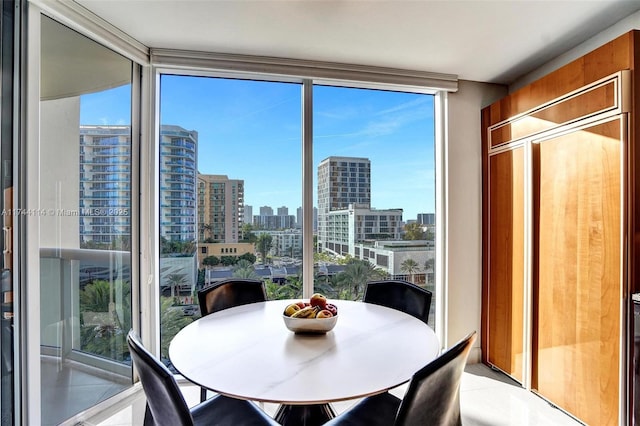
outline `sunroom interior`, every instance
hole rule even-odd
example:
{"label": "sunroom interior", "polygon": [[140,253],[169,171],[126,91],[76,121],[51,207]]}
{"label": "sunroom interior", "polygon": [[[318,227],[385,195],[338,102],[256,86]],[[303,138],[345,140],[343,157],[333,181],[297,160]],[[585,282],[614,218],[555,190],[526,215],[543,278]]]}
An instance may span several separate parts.
{"label": "sunroom interior", "polygon": [[[164,185],[174,185],[164,175],[162,140],[173,130],[186,140],[171,148],[189,154],[190,128],[168,129],[161,115],[170,109],[168,97],[169,78],[255,82],[293,87],[297,112],[295,162],[288,164],[299,171],[292,189],[299,194],[301,212],[300,289],[306,297],[314,292],[314,205],[316,149],[314,143],[315,107],[326,87],[427,96],[430,101],[435,210],[432,326],[444,350],[474,330],[482,334],[483,228],[483,165],[481,109],[627,32],[640,27],[640,5],[634,1],[607,0],[598,2],[470,1],[436,2],[281,1],[213,2],[187,1],[30,0],[3,3],[3,52],[12,52],[12,59],[3,58],[2,145],[4,212],[5,245],[4,268],[12,274],[3,286],[11,326],[10,335],[3,326],[2,351],[12,360],[3,366],[1,409],[4,424],[108,424],[110,418],[126,419],[127,424],[140,424],[144,411],[144,394],[123,349],[124,335],[106,349],[95,343],[103,333],[137,330],[152,353],[167,358],[160,275],[175,266],[160,255],[164,249],[160,230],[166,218],[160,214]],[[79,305],[88,306],[86,284],[97,279],[105,284],[102,295],[109,310],[86,308],[80,316]],[[107,93],[103,101],[117,117],[86,116],[85,106],[98,100],[93,95]],[[480,337],[469,356],[469,364],[480,364],[483,357]],[[119,238],[99,239],[106,228],[119,230]],[[178,377],[185,390],[195,395],[199,389]],[[626,404],[618,424],[626,424],[630,406]],[[107,222],[98,218],[106,210],[113,212]],[[125,189],[126,198],[109,195]],[[90,325],[92,333],[80,333]],[[278,155],[265,161],[278,162]]]}

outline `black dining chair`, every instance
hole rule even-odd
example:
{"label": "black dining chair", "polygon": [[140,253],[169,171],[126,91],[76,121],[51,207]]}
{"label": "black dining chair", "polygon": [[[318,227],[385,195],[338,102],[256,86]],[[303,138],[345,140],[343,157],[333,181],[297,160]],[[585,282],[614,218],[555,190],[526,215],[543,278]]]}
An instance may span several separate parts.
{"label": "black dining chair", "polygon": [[[202,289],[198,293],[198,300],[201,314],[203,317],[212,313],[233,307],[256,302],[263,302],[267,300],[266,291],[264,282],[260,280],[240,278],[230,278],[215,283]],[[201,402],[205,400],[207,396],[207,388],[201,388]]]}
{"label": "black dining chair", "polygon": [[127,340],[134,366],[137,370],[147,399],[147,403],[144,420],[144,426],[190,426],[194,425],[233,426],[243,425],[250,426],[275,426],[279,424],[251,402],[218,395],[190,409],[187,405],[177,383],[169,369],[145,349],[136,333],[132,330],[128,333]]}
{"label": "black dining chair", "polygon": [[407,281],[401,280],[383,280],[379,281],[371,281],[366,284],[365,291],[363,297],[363,302],[381,305],[401,311],[413,316],[421,320],[425,323],[428,323],[432,296],[431,292]]}
{"label": "black dining chair", "polygon": [[461,425],[460,402],[459,396],[461,379],[470,350],[476,338],[475,330],[433,361],[414,374],[402,400],[387,392],[377,395],[365,398],[349,409],[325,424],[325,426],[448,426]]}
{"label": "black dining chair", "polygon": [[198,298],[201,315],[205,316],[212,313],[229,308],[241,305],[258,302],[263,302],[267,300],[265,285],[261,280],[238,278],[229,278],[215,283],[202,289],[198,293]]}

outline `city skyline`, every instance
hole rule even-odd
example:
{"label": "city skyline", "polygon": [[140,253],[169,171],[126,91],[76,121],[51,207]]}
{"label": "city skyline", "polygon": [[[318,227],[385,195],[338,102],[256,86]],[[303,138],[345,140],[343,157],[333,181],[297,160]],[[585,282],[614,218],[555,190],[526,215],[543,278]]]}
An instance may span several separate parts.
{"label": "city skyline", "polygon": [[[245,204],[258,208],[265,205],[295,209],[301,205],[301,88],[300,84],[163,75],[161,81],[160,115],[162,125],[175,125],[198,132],[198,172],[205,174],[219,174],[245,181]],[[318,163],[331,156],[365,157],[371,159],[371,207],[375,209],[403,208],[403,220],[415,220],[419,213],[435,212],[435,178],[433,96],[429,95],[324,86],[314,86],[313,159],[314,181],[317,177]],[[124,123],[127,118],[110,115],[109,111],[118,111],[119,87],[97,95],[84,95],[81,99],[81,123],[103,125]],[[317,207],[317,182],[314,182],[313,203]]]}

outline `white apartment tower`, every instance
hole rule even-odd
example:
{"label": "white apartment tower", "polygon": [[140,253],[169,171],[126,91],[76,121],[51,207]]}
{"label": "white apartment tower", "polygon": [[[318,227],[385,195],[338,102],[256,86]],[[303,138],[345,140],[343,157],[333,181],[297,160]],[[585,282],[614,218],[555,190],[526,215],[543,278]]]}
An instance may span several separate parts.
{"label": "white apartment tower", "polygon": [[130,239],[131,190],[131,126],[108,126],[80,125],[79,198],[79,228],[80,242],[84,245],[91,244],[93,248],[108,248],[120,238]]}
{"label": "white apartment tower", "polygon": [[198,132],[193,130],[187,130],[179,126],[171,125],[162,125],[160,131],[160,214],[161,218],[160,235],[170,241],[196,241],[196,224],[195,220],[196,206],[196,181]]}
{"label": "white apartment tower", "polygon": [[357,204],[365,208],[369,208],[371,204],[371,167],[370,160],[366,158],[332,156],[321,161],[318,167],[318,189],[317,193],[318,199],[318,251],[320,252],[328,249],[328,221],[329,213],[333,211],[348,209],[350,204]]}
{"label": "white apartment tower", "polygon": [[[79,186],[79,228],[80,241],[85,246],[108,248],[123,239],[128,239],[131,232],[131,127],[127,125],[81,125],[79,153],[80,157]],[[160,129],[160,235],[170,241],[195,241],[195,181],[198,133],[173,125],[162,125]]]}

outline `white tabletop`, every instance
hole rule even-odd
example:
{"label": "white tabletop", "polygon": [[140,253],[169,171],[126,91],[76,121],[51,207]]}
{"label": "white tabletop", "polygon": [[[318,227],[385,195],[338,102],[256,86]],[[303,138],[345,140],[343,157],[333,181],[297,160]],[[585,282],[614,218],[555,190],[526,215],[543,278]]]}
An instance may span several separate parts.
{"label": "white tabletop", "polygon": [[281,300],[245,305],[217,312],[197,320],[180,331],[171,342],[169,352],[171,362],[182,375],[191,381],[219,393],[244,399],[289,404],[319,404],[362,397],[382,392],[408,381],[416,371],[439,355],[439,343],[432,329],[418,319],[393,309],[367,303],[336,300],[330,301],[338,307],[338,320],[334,329],[323,335],[306,335],[294,334],[285,327],[282,317],[283,308],[292,301]]}

